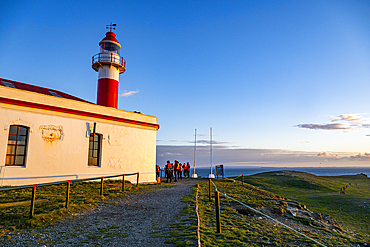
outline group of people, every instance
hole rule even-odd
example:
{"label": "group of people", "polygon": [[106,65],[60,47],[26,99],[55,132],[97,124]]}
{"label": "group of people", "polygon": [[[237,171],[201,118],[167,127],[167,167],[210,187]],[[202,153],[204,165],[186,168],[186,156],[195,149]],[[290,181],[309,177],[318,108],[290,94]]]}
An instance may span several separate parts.
{"label": "group of people", "polygon": [[[189,162],[181,164],[179,161],[175,160],[174,164],[172,163],[168,160],[166,165],[164,169],[166,178],[166,182],[172,182],[172,178],[174,178],[174,182],[177,182],[178,179],[181,179],[186,177],[189,178],[190,176],[190,164]],[[157,176],[159,176],[159,173],[160,169],[158,165],[157,166]]]}
{"label": "group of people", "polygon": [[[342,189],[341,187],[340,194],[345,194],[346,192],[346,188],[347,188],[352,184],[351,183],[347,184],[345,187],[344,185]],[[357,186],[357,183],[356,184]]]}

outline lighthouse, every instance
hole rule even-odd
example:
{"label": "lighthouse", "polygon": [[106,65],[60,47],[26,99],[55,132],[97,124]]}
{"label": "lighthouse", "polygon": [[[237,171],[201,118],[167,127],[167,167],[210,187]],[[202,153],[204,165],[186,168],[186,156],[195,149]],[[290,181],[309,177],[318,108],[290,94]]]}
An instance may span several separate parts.
{"label": "lighthouse", "polygon": [[115,29],[116,24],[111,24],[106,26],[109,31],[107,32],[105,37],[99,42],[100,52],[92,57],[92,68],[98,72],[97,104],[100,105],[110,107],[117,108],[118,104],[118,96],[119,74],[124,73],[125,71],[125,60],[120,55],[120,50],[121,46],[118,41],[115,37],[115,33],[111,32]]}

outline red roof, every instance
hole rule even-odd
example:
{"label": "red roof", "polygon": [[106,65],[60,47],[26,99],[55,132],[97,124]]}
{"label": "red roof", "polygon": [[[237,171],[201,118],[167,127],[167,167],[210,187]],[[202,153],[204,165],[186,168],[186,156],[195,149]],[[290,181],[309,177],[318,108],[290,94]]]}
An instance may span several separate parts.
{"label": "red roof", "polygon": [[90,103],[92,103],[87,101],[68,94],[52,89],[45,88],[37,86],[19,82],[9,80],[0,78],[0,85],[3,86],[14,88],[22,90],[34,92],[52,96],[63,98]]}
{"label": "red roof", "polygon": [[115,33],[111,32],[107,32],[106,35],[106,37],[102,39],[101,43],[102,42],[107,40],[112,41],[113,41],[117,43],[119,43],[117,39],[115,37]]}

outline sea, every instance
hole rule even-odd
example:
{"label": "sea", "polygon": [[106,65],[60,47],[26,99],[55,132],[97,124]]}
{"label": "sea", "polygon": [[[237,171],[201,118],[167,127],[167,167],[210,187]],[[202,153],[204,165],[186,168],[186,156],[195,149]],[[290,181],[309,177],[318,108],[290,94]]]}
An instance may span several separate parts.
{"label": "sea", "polygon": [[[306,172],[312,174],[319,176],[332,176],[351,175],[364,174],[370,177],[370,167],[268,167],[246,166],[242,166],[236,167],[230,166],[224,166],[224,177],[233,177],[238,176],[243,174],[246,176],[265,172],[286,170]],[[196,167],[195,172],[199,177],[208,177],[211,171],[211,167]],[[211,173],[216,174],[214,166]],[[194,174],[194,170],[192,167],[190,175]]]}

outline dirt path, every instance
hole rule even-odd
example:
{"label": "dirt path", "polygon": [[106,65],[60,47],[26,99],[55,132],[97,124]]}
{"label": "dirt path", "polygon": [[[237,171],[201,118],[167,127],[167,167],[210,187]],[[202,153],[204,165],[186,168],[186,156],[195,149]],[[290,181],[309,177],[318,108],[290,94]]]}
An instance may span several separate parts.
{"label": "dirt path", "polygon": [[170,184],[174,186],[169,186],[165,183],[151,191],[146,191],[133,193],[129,193],[127,197],[115,200],[110,203],[99,204],[94,210],[68,218],[54,225],[41,229],[37,229],[13,233],[10,240],[6,240],[0,242],[0,246],[173,246],[165,243],[166,237],[151,237],[153,230],[165,232],[168,228],[168,224],[177,222],[179,213],[189,204],[181,202],[181,198],[194,192],[190,188],[200,180],[188,179],[183,179],[181,182]]}

